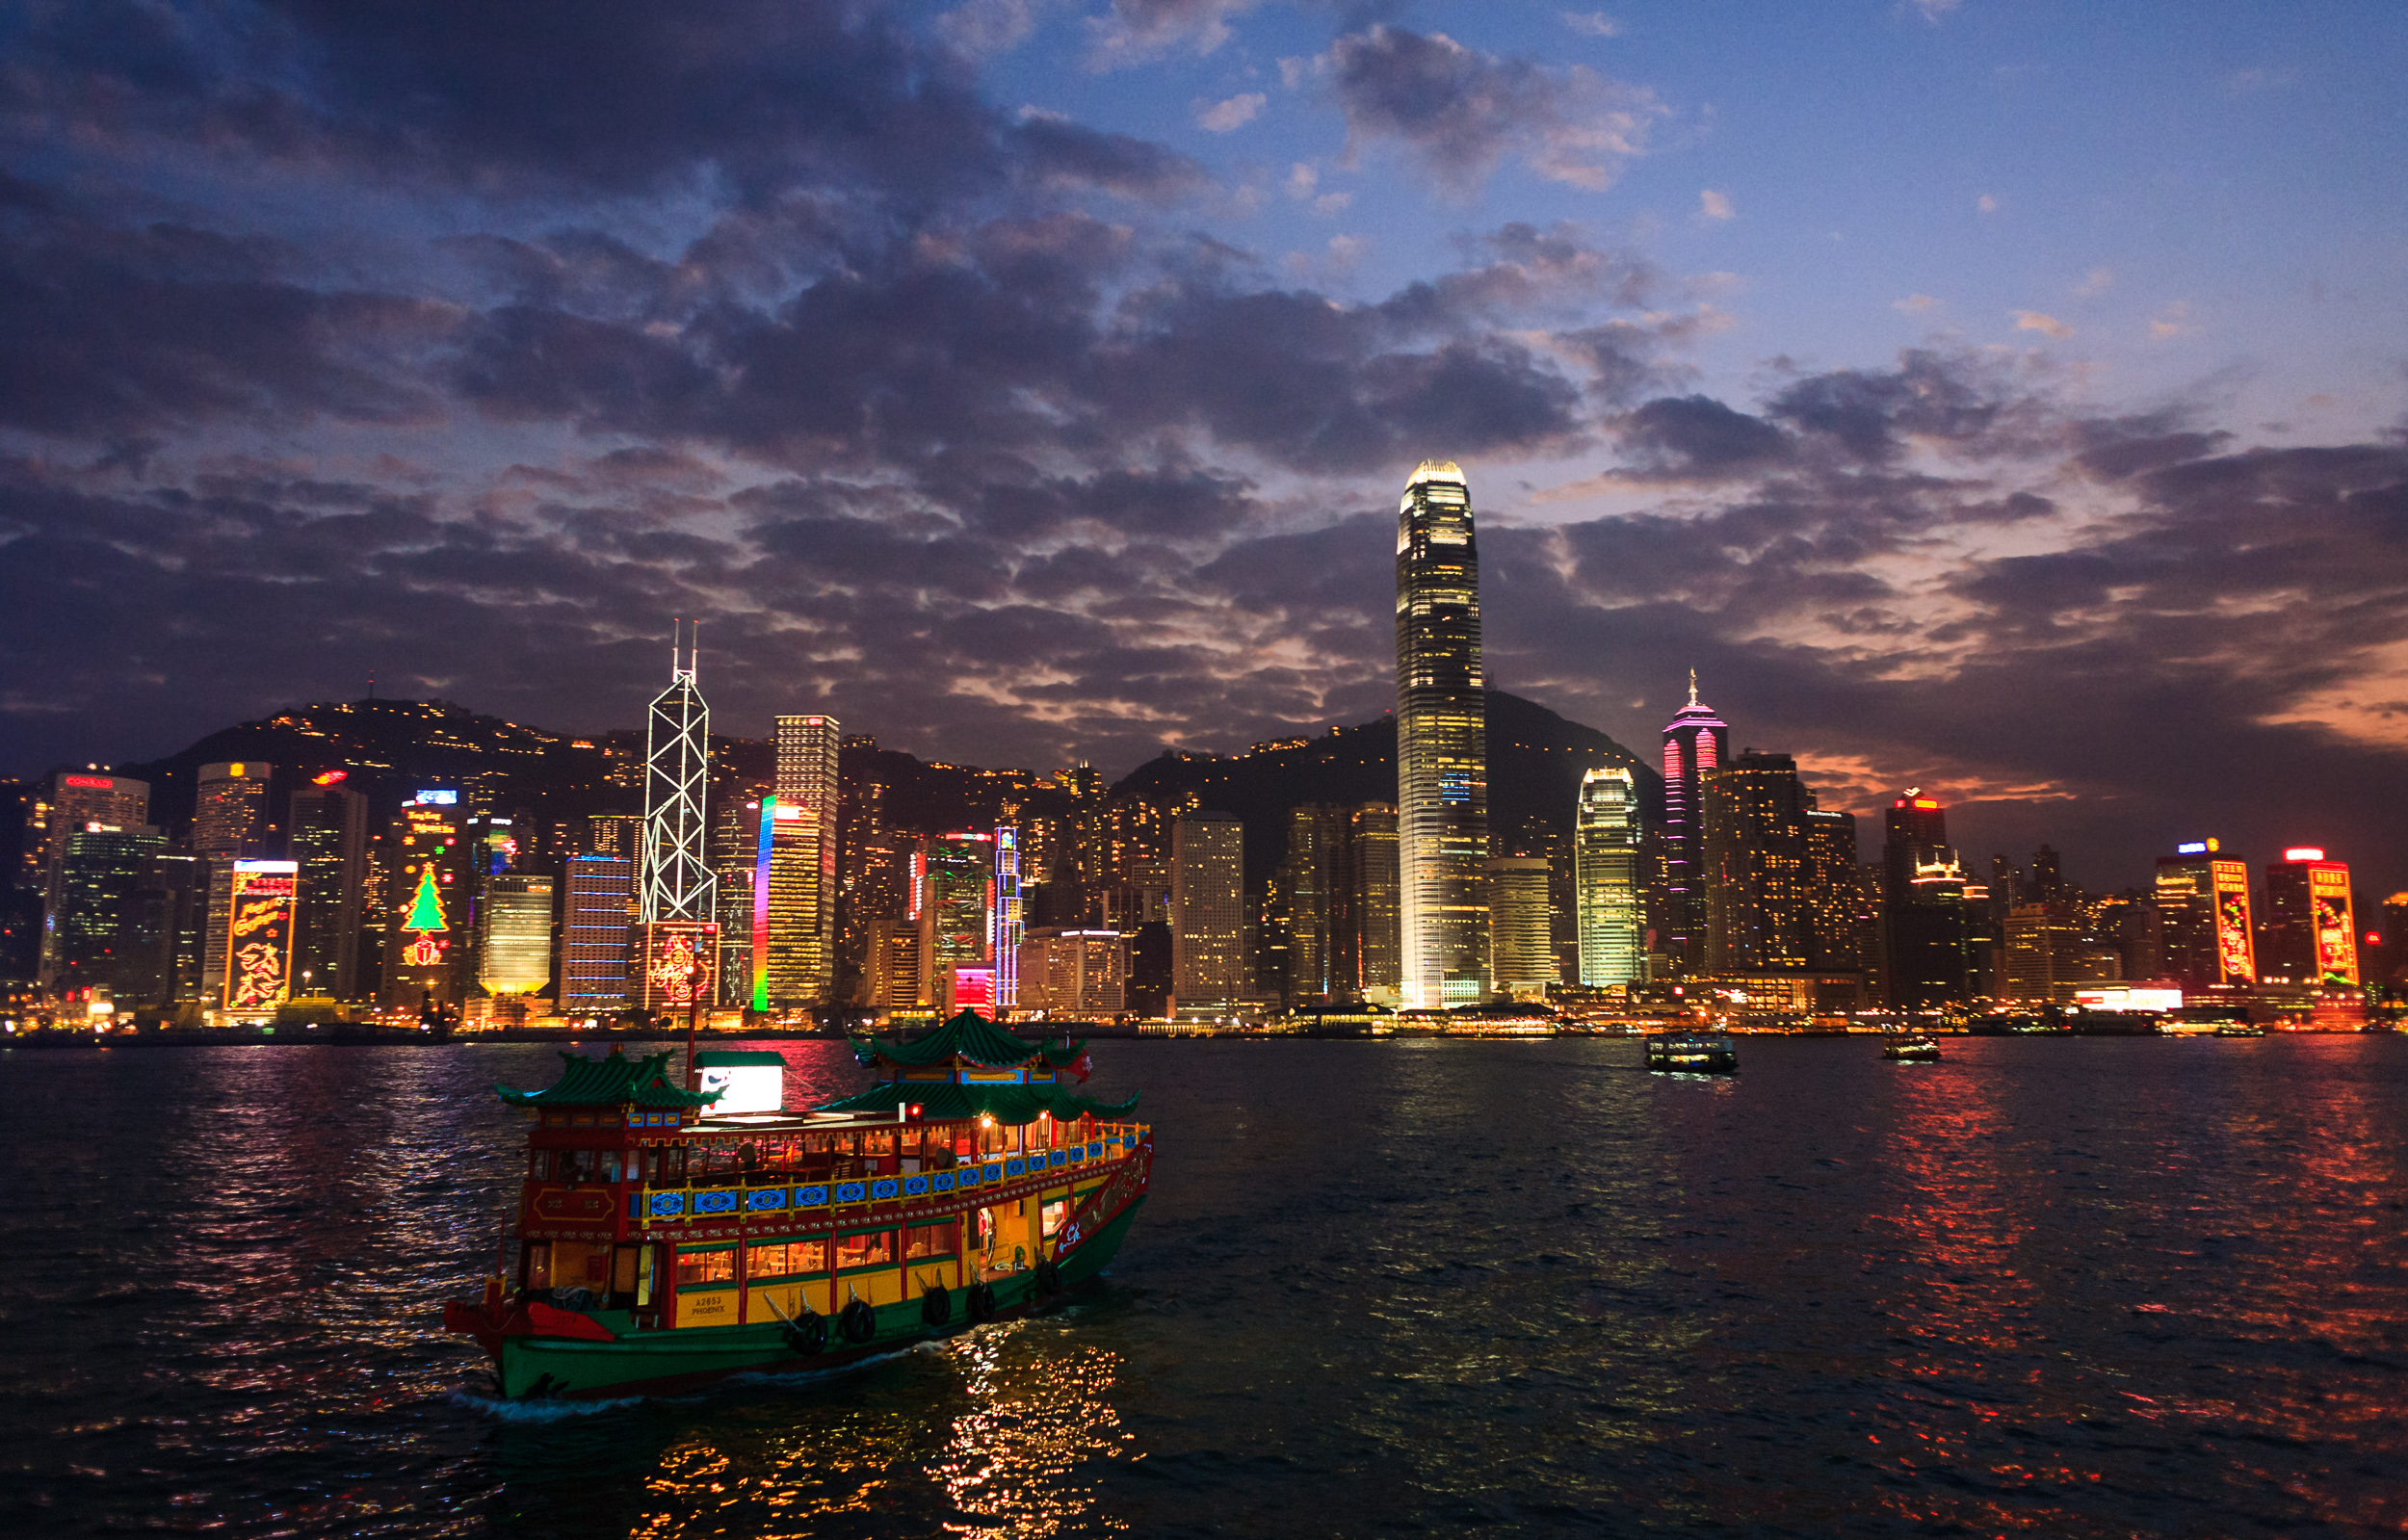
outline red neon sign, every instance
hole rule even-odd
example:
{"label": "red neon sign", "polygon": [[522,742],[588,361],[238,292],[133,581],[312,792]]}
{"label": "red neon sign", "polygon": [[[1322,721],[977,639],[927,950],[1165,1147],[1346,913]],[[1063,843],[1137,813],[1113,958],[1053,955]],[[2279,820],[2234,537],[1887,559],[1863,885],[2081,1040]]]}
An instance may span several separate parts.
{"label": "red neon sign", "polygon": [[114,778],[85,775],[67,775],[63,777],[63,785],[70,787],[97,789],[110,789],[115,786]]}
{"label": "red neon sign", "polygon": [[2283,859],[2287,862],[2319,862],[2325,860],[2326,852],[2322,848],[2288,848],[2283,853]]}
{"label": "red neon sign", "polygon": [[312,784],[323,787],[336,784],[347,779],[348,771],[344,770],[336,770],[320,774],[313,778]]}

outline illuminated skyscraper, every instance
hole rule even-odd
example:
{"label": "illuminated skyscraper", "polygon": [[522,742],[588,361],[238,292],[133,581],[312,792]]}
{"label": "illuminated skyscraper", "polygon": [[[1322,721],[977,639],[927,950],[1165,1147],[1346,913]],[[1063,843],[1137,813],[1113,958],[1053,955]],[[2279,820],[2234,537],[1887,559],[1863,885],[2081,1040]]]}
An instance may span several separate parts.
{"label": "illuminated skyscraper", "polygon": [[560,959],[556,968],[558,1007],[563,1016],[609,1017],[627,1006],[635,862],[609,854],[579,854],[565,862],[565,894],[560,936]]}
{"label": "illuminated skyscraper", "polygon": [[2321,848],[2287,848],[2284,860],[2265,868],[2265,910],[2260,961],[2263,978],[2295,982],[2355,985],[2361,981],[2349,872],[2345,863],[2327,860]]}
{"label": "illuminated skyscraper", "polygon": [[1352,989],[1390,1004],[1399,997],[1401,979],[1400,874],[1397,809],[1389,803],[1367,803],[1350,815],[1348,838],[1350,871],[1349,924],[1355,967]]}
{"label": "illuminated skyscraper", "polygon": [[957,976],[964,971],[981,972],[990,967],[995,845],[992,834],[963,831],[922,840],[913,874],[914,912],[919,933],[920,999],[942,1009],[955,1004]]}
{"label": "illuminated skyscraper", "polygon": [[26,855],[38,862],[43,915],[38,956],[38,977],[46,987],[58,984],[65,862],[68,836],[96,826],[128,830],[147,824],[150,788],[146,782],[98,773],[61,771],[54,777],[47,802],[38,805],[29,821],[28,839],[36,837],[30,823],[39,819],[40,848]]}
{"label": "illuminated skyscraper", "polygon": [[1542,1000],[1548,986],[1560,981],[1552,942],[1551,906],[1551,863],[1544,858],[1509,857],[1488,861],[1486,901],[1492,950],[1491,975],[1496,990],[1516,1000]]}
{"label": "illuminated skyscraper", "polygon": [[683,921],[709,924],[715,920],[714,878],[707,861],[706,794],[709,754],[709,713],[698,690],[694,654],[681,655],[673,643],[671,684],[650,704],[646,760],[645,806],[639,907],[642,922]]}
{"label": "illuminated skyscraper", "polygon": [[1884,862],[1885,984],[1891,1005],[1907,1009],[1931,1009],[1971,998],[1973,984],[1964,872],[1955,850],[1947,845],[1945,811],[1937,799],[1922,796],[1920,788],[1911,788],[1888,808]]}
{"label": "illuminated skyscraper", "polygon": [[1702,817],[1706,923],[1705,967],[1711,972],[1802,970],[1809,964],[1805,809],[1809,801],[1790,755],[1750,752],[1708,771],[1703,778]]}
{"label": "illuminated skyscraper", "polygon": [[1308,803],[1289,808],[1285,870],[1290,941],[1288,967],[1292,1000],[1320,1002],[1357,988],[1345,965],[1348,949],[1343,940],[1352,905],[1348,858],[1348,811],[1341,806]]}
{"label": "illuminated skyscraper", "polygon": [[2167,969],[2192,989],[2253,985],[2259,980],[2247,863],[2219,853],[2220,842],[2210,839],[2179,845],[2176,854],[2157,861],[2155,894],[2163,924]]}
{"label": "illuminated skyscraper", "polygon": [[1172,830],[1172,996],[1176,1010],[1213,1012],[1234,1007],[1245,998],[1247,982],[1244,945],[1243,822],[1231,816],[1208,812],[1180,817]]}
{"label": "illuminated skyscraper", "polygon": [[555,879],[549,876],[506,873],[487,876],[478,913],[480,986],[490,996],[523,996],[540,991],[552,979]]}
{"label": "illuminated skyscraper", "polygon": [[770,815],[771,858],[765,879],[767,977],[759,1004],[778,1010],[817,1005],[828,998],[835,980],[838,875],[837,831],[840,728],[836,718],[823,715],[784,715],[775,719],[775,804]]}
{"label": "illuminated skyscraper", "polygon": [[268,1012],[290,996],[298,895],[298,865],[290,860],[237,859],[231,863],[226,955],[222,968],[222,995],[216,1003],[230,1011]]}
{"label": "illuminated skyscraper", "polygon": [[1811,802],[1805,812],[1806,868],[1804,898],[1808,928],[1808,967],[1819,972],[1865,971],[1877,953],[1878,931],[1862,888],[1855,818],[1851,813],[1815,809]]}
{"label": "illuminated skyscraper", "polygon": [[995,849],[988,953],[994,970],[992,1004],[1001,1010],[1017,1005],[1017,982],[1024,926],[1019,830],[1000,825],[994,832]]}
{"label": "illuminated skyscraper", "polygon": [[455,789],[422,789],[402,808],[387,843],[389,869],[387,907],[391,917],[380,992],[381,1004],[389,1009],[451,1006],[463,998],[466,962],[472,949],[471,858]]}
{"label": "illuminated skyscraper", "polygon": [[359,951],[367,877],[366,841],[367,798],[340,783],[341,771],[296,792],[291,802],[289,850],[300,869],[300,907],[294,976],[296,992],[340,1000],[359,999]]}
{"label": "illuminated skyscraper", "polygon": [[1415,470],[1400,506],[1397,559],[1399,848],[1400,870],[1402,994],[1406,1006],[1437,1008],[1477,1002],[1490,994],[1484,868],[1487,859],[1485,718],[1474,513],[1462,471],[1451,461],[1426,460]]}
{"label": "illuminated skyscraper", "polygon": [[262,854],[269,831],[266,811],[273,766],[261,761],[207,764],[199,767],[192,842],[193,852],[209,864],[210,881],[203,957],[202,991],[204,1000],[214,1003],[224,998],[228,918],[234,861]]}
{"label": "illuminated skyscraper", "polygon": [[1579,981],[1586,987],[1609,987],[1645,979],[1638,869],[1640,823],[1635,776],[1628,768],[1588,769],[1579,791],[1574,836],[1575,881],[1579,945]]}
{"label": "illuminated skyscraper", "polygon": [[1651,918],[1657,930],[1654,947],[1681,968],[1692,971],[1704,965],[1706,912],[1703,799],[1704,776],[1728,760],[1727,725],[1698,700],[1695,672],[1691,670],[1688,702],[1662,731],[1664,796],[1662,912]]}
{"label": "illuminated skyscraper", "polygon": [[164,849],[165,842],[158,829],[144,825],[122,827],[88,820],[80,826],[64,832],[59,839],[59,900],[50,912],[53,969],[50,983],[61,992],[96,988],[107,994],[117,987],[121,966],[131,949],[125,924],[133,898],[148,860]]}

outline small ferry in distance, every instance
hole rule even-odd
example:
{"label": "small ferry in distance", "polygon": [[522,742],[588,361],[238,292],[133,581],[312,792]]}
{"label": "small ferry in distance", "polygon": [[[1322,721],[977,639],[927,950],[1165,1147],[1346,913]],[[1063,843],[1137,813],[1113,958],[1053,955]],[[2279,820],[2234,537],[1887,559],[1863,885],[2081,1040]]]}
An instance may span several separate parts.
{"label": "small ferry in distance", "polygon": [[470,1336],[492,1357],[502,1397],[592,1397],[686,1389],[734,1372],[824,1369],[1044,1305],[1095,1274],[1112,1260],[1148,1193],[1151,1130],[1129,1119],[1138,1098],[1103,1105],[1070,1088],[1090,1068],[1084,1043],[1025,1043],[969,1010],[920,1040],[853,1045],[878,1078],[868,1090],[798,1114],[783,1111],[782,1059],[771,1053],[700,1055],[723,1087],[694,1089],[663,1055],[592,1058],[564,1053],[561,1081],[544,1090],[495,1089],[535,1115],[515,1216],[480,1300],[446,1303],[446,1329]]}
{"label": "small ferry in distance", "polygon": [[2263,1037],[2266,1035],[2265,1028],[2245,1020],[2226,1021],[2216,1028],[2213,1035],[2222,1038],[2246,1038]]}
{"label": "small ferry in distance", "polygon": [[1903,1062],[1939,1062],[1943,1057],[1937,1040],[1927,1033],[1889,1035],[1884,1041],[1882,1052],[1885,1059]]}
{"label": "small ferry in distance", "polygon": [[1646,1068],[1652,1072],[1712,1074],[1735,1074],[1739,1067],[1735,1047],[1727,1034],[1688,1031],[1670,1031],[1647,1035],[1645,1042]]}

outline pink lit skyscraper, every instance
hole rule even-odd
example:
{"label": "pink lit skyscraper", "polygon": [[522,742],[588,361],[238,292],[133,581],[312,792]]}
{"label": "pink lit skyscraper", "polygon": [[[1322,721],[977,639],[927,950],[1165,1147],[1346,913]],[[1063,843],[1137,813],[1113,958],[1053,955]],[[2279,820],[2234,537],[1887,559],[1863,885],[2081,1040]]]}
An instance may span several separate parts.
{"label": "pink lit skyscraper", "polygon": [[1728,760],[1727,725],[1698,700],[1695,670],[1691,670],[1688,702],[1662,731],[1664,788],[1664,901],[1655,922],[1657,932],[1652,950],[1668,954],[1688,972],[1702,967],[1705,926],[1703,793],[1705,775]]}

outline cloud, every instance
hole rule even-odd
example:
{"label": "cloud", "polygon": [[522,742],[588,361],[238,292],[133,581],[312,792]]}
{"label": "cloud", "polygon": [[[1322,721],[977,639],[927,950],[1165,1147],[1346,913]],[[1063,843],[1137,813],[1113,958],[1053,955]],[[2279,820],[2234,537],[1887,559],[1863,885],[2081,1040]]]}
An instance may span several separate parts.
{"label": "cloud", "polygon": [[2168,303],[2150,321],[2150,334],[2153,339],[2163,340],[2192,332],[2196,328],[2190,318],[2189,306],[2186,301],[2177,300]]}
{"label": "cloud", "polygon": [[971,0],[938,15],[932,23],[939,37],[955,50],[979,60],[1010,53],[1034,34],[1045,13],[1059,8],[1060,0]]}
{"label": "cloud", "polygon": [[2112,269],[2102,266],[2092,269],[2081,282],[2072,291],[2079,297],[2089,298],[2104,293],[2113,285],[2116,275]]}
{"label": "cloud", "polygon": [[1700,193],[1700,217],[1712,221],[1728,221],[1735,218],[1735,210],[1727,195],[1712,190],[1705,190]]}
{"label": "cloud", "polygon": [[2018,310],[2013,312],[2017,329],[2039,332],[2055,339],[2072,336],[2074,327],[2055,318],[2032,310]]}
{"label": "cloud", "polygon": [[1626,162],[1646,152],[1649,132],[1665,111],[1646,90],[1615,83],[1582,65],[1558,67],[1481,53],[1440,34],[1422,35],[1381,24],[1339,38],[1322,61],[1347,120],[1352,153],[1383,141],[1400,144],[1445,191],[1463,196],[1479,187],[1509,156],[1544,179],[1600,192],[1611,185]]}
{"label": "cloud", "polygon": [[1259,91],[1240,94],[1217,103],[1197,103],[1194,108],[1197,123],[1208,131],[1217,133],[1230,132],[1253,120],[1266,104],[1267,96]]}
{"label": "cloud", "polygon": [[1976,200],[1977,211],[1985,214],[1996,212],[2000,206],[2000,200],[1994,196],[1986,193],[1979,196]]}
{"label": "cloud", "polygon": [[1932,309],[1938,302],[1933,297],[1918,293],[1893,302],[1893,308],[1906,314],[1920,314]]}
{"label": "cloud", "polygon": [[1577,34],[1598,38],[1610,38],[1620,35],[1620,22],[1601,12],[1576,13],[1567,11],[1559,13],[1565,25]]}
{"label": "cloud", "polygon": [[1112,0],[1106,15],[1090,20],[1090,66],[1105,71],[1149,62],[1184,46],[1199,54],[1210,54],[1230,39],[1229,19],[1252,9],[1258,0]]}
{"label": "cloud", "polygon": [[1908,0],[1915,10],[1927,21],[1935,24],[1943,17],[1957,9],[1962,0]]}

